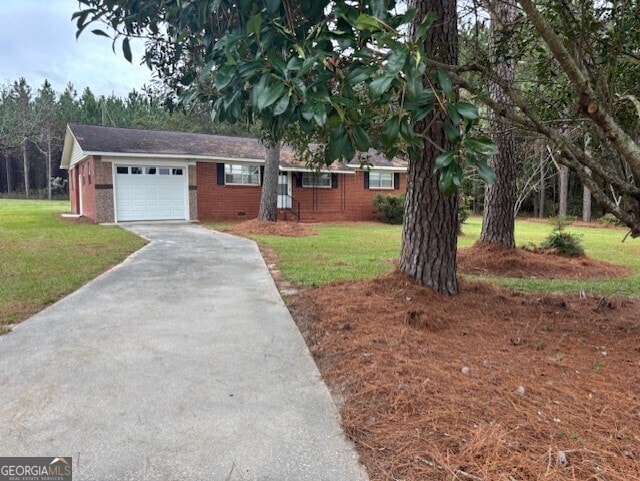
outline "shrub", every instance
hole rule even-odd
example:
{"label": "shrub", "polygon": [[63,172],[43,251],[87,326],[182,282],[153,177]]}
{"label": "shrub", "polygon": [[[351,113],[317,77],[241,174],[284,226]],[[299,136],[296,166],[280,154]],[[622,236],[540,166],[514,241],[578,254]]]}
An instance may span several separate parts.
{"label": "shrub", "polygon": [[395,196],[393,195],[386,195],[379,193],[373,198],[373,204],[378,212],[378,219],[383,222],[391,224],[402,224],[404,213],[404,195]]}
{"label": "shrub", "polygon": [[551,233],[541,246],[541,250],[552,250],[564,256],[571,257],[583,256],[584,252],[581,241],[581,236],[564,231],[566,224],[564,220],[560,220],[554,227]]}
{"label": "shrub", "polygon": [[559,216],[548,217],[547,220],[550,224],[554,225],[554,229],[560,228],[560,230],[578,220],[577,216],[568,215],[563,217]]}
{"label": "shrub", "polygon": [[614,226],[618,226],[622,225],[622,222],[612,214],[611,213],[607,213],[598,219],[599,222],[609,224]]}

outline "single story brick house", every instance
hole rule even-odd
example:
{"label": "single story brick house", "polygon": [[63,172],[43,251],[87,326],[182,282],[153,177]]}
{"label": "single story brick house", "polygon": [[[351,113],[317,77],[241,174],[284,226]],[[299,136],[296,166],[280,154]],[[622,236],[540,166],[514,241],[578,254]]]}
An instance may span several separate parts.
{"label": "single story brick house", "polygon": [[[68,169],[71,211],[99,223],[154,220],[190,220],[213,221],[250,219],[258,216],[265,149],[258,139],[212,135],[132,129],[76,124],[68,124],[60,168]],[[348,164],[335,164],[317,172],[296,160],[292,149],[283,146],[281,153],[278,204],[280,218],[305,222],[373,220],[377,217],[371,201],[378,192],[397,194],[405,192],[407,163],[399,159],[388,160],[372,151]]]}

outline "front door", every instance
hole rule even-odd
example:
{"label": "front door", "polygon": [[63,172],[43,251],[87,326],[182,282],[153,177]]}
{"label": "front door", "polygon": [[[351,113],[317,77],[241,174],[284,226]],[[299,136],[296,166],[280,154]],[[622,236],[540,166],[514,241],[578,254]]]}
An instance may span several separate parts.
{"label": "front door", "polygon": [[291,172],[280,172],[278,178],[278,190],[277,205],[278,209],[291,208],[291,196],[292,192],[291,187]]}

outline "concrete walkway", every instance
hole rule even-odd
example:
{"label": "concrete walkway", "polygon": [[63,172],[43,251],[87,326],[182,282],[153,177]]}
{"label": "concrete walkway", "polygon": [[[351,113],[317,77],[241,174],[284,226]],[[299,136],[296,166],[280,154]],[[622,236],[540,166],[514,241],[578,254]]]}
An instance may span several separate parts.
{"label": "concrete walkway", "polygon": [[124,262],[58,303],[17,326],[12,333],[0,337],[0,456],[73,456],[73,480],[118,480],[301,481],[305,480],[358,481],[367,479],[340,427],[336,409],[300,335],[280,297],[254,242],[187,224],[135,224],[127,228],[151,240],[150,244]]}

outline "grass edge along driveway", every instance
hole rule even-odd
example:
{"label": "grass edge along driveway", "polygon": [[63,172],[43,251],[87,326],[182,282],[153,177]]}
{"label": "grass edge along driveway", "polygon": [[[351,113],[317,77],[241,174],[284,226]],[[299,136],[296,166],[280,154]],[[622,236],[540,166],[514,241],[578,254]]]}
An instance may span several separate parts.
{"label": "grass edge along driveway", "polygon": [[68,211],[68,201],[36,201],[0,199],[0,333],[6,332],[11,324],[18,323],[72,292],[118,263],[143,246],[146,241],[116,226],[73,223],[59,219],[59,213]]}
{"label": "grass edge along driveway", "polygon": [[[284,237],[257,235],[249,236],[276,252],[279,269],[286,280],[294,284],[306,287],[320,286],[335,281],[368,279],[392,271],[400,253],[401,239],[401,227],[374,223],[313,224],[312,228],[320,235],[304,237]],[[588,295],[605,295],[640,296],[640,240],[628,239],[622,243],[626,230],[622,228],[590,227],[579,227],[569,226],[566,231],[580,235],[588,257],[626,266],[632,271],[628,277],[612,279],[570,280],[518,279],[466,276],[467,279],[493,282],[518,291],[554,293],[579,293],[581,289]],[[551,222],[517,219],[516,224],[516,241],[518,246],[540,245],[552,230],[553,226]],[[480,236],[482,218],[472,216],[463,226],[464,235],[458,238],[459,249],[471,246]],[[213,229],[224,225],[210,224]]]}

